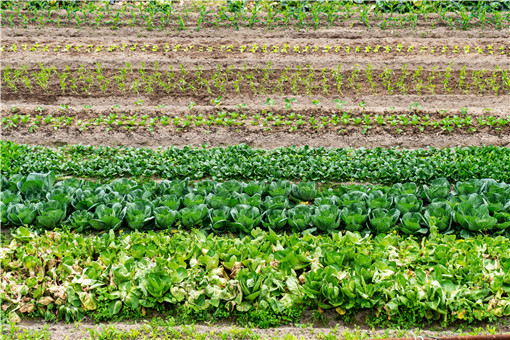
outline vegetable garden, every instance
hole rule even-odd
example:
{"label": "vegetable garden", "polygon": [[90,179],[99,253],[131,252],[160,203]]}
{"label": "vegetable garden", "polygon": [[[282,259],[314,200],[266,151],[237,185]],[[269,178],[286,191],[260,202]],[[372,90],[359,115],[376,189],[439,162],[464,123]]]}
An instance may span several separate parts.
{"label": "vegetable garden", "polygon": [[[411,333],[387,333],[394,329],[424,329],[434,335],[510,332],[510,2],[504,1],[168,1],[139,2],[52,1],[2,2],[1,83],[1,282],[0,287],[2,336],[9,338],[218,338],[368,338]],[[66,326],[73,321],[92,327],[80,334]],[[32,320],[57,325],[53,332],[31,324]],[[112,329],[91,329],[102,322],[116,322]],[[122,331],[132,321],[145,323],[145,327]],[[244,326],[216,332],[215,325]],[[198,323],[204,329],[178,327]],[[287,327],[286,337],[276,327]]]}

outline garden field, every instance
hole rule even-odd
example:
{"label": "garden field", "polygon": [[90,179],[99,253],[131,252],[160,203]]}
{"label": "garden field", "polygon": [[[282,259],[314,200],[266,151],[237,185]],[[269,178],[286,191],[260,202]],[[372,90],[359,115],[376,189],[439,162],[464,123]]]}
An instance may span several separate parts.
{"label": "garden field", "polygon": [[506,1],[167,1],[14,1],[1,3],[1,248],[0,320],[5,339],[127,339],[158,338],[236,339],[367,338],[493,334],[510,332],[510,4]]}

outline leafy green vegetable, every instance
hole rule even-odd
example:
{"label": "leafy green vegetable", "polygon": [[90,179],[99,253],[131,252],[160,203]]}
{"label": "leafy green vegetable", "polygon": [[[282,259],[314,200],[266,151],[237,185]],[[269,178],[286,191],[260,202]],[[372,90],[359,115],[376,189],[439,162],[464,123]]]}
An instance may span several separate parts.
{"label": "leafy green vegetable", "polygon": [[423,201],[422,201],[412,194],[402,194],[404,195],[396,196],[395,199],[395,208],[396,208],[403,214],[407,213],[408,212],[419,212],[421,209],[423,205]]}
{"label": "leafy green vegetable", "polygon": [[475,207],[469,202],[462,202],[454,207],[454,220],[460,224],[464,229],[470,232],[474,232],[483,231],[489,229],[494,226],[497,222],[496,218],[490,216],[488,208],[486,205]]}
{"label": "leafy green vegetable", "polygon": [[72,227],[74,229],[78,232],[82,232],[91,228],[91,221],[94,217],[94,214],[92,212],[85,210],[75,210],[69,217],[67,221]]}
{"label": "leafy green vegetable", "polygon": [[312,219],[311,221],[312,209],[310,206],[304,205],[297,205],[297,206],[287,211],[288,222],[292,229],[292,232],[297,232],[302,231],[309,228],[311,225]]}
{"label": "leafy green vegetable", "polygon": [[225,229],[229,226],[231,218],[231,210],[228,206],[224,206],[218,209],[211,209],[209,212],[209,220],[210,218],[212,228],[216,231],[225,231]]}
{"label": "leafy green vegetable", "polygon": [[372,227],[378,234],[382,234],[387,233],[396,226],[396,223],[400,215],[400,211],[397,209],[392,209],[388,211],[387,209],[376,208],[371,211],[369,220]]}
{"label": "leafy green vegetable", "polygon": [[347,230],[352,231],[359,231],[363,228],[364,224],[368,217],[369,213],[369,209],[367,209],[364,203],[353,203],[345,207],[340,211],[340,215],[341,219]]}
{"label": "leafy green vegetable", "polygon": [[208,213],[208,207],[204,204],[200,204],[190,207],[186,207],[179,211],[179,219],[182,225],[187,228],[202,226]]}
{"label": "leafy green vegetable", "polygon": [[154,219],[153,212],[153,208],[151,202],[138,201],[126,203],[125,211],[126,211],[125,217],[128,225],[131,229],[137,230],[145,227]]}
{"label": "leafy green vegetable", "polygon": [[426,234],[428,230],[427,228],[422,228],[421,224],[423,223],[423,218],[420,213],[412,212],[408,212],[401,217],[401,222],[399,225],[399,230],[405,234],[410,235],[415,235],[418,233]]}
{"label": "leafy green vegetable", "polygon": [[292,186],[291,193],[291,197],[295,200],[299,202],[302,201],[310,201],[316,198],[318,193],[316,189],[316,186],[314,182],[301,182],[296,185]]}
{"label": "leafy green vegetable", "polygon": [[380,190],[374,190],[368,194],[367,205],[370,209],[389,209],[391,206],[393,202],[393,197],[385,194]]}
{"label": "leafy green vegetable", "polygon": [[452,209],[450,205],[446,202],[434,202],[426,207],[423,214],[426,225],[430,228],[436,226],[439,232],[446,233],[452,233],[451,227],[452,219]]}
{"label": "leafy green vegetable", "polygon": [[314,213],[311,217],[313,224],[320,230],[326,232],[332,232],[339,228],[340,222],[340,212],[337,206],[331,205],[322,205],[314,208]]}
{"label": "leafy green vegetable", "polygon": [[27,226],[31,224],[35,219],[38,213],[38,206],[32,203],[24,204],[19,203],[17,204],[9,204],[7,211],[7,217],[10,222],[14,225],[19,226]]}
{"label": "leafy green vegetable", "polygon": [[94,219],[91,220],[90,223],[93,228],[97,230],[114,230],[118,228],[121,224],[126,213],[125,208],[119,203],[114,203],[110,206],[103,204],[100,205],[95,208]]}
{"label": "leafy green vegetable", "polygon": [[50,201],[40,203],[42,204],[37,205],[38,213],[36,217],[36,222],[38,226],[43,228],[52,229],[57,228],[60,224],[66,217],[66,210],[65,206],[61,203],[57,201],[52,200]]}
{"label": "leafy green vegetable", "polygon": [[426,185],[423,185],[423,197],[429,202],[433,202],[436,200],[441,200],[446,199],[450,191],[450,184],[446,178],[438,178],[430,181],[430,187]]}
{"label": "leafy green vegetable", "polygon": [[231,214],[233,221],[231,225],[237,228],[238,231],[248,234],[250,230],[259,225],[261,222],[262,217],[258,208],[247,205],[238,205],[231,210]]}
{"label": "leafy green vegetable", "polygon": [[166,206],[159,206],[161,207],[156,207],[154,210],[154,214],[155,224],[157,228],[162,229],[167,229],[171,228],[174,224],[177,218],[177,211],[171,209]]}
{"label": "leafy green vegetable", "polygon": [[[379,183],[390,183],[405,182],[426,183],[433,179],[443,177],[452,183],[477,178],[492,178],[498,181],[507,181],[510,170],[510,152],[509,148],[495,146],[435,149],[431,148],[413,150],[376,148],[372,150],[343,148],[336,149],[301,147],[278,148],[271,150],[261,150],[242,145],[233,146],[226,148],[169,148],[163,149],[112,147],[95,147],[72,145],[56,149],[42,146],[22,145],[6,141],[1,141],[2,150],[17,148],[16,156],[2,152],[2,163],[10,162],[11,166],[1,172],[6,176],[52,171],[57,175],[63,175],[87,178],[110,179],[120,177],[132,177],[140,179],[144,173],[164,179],[209,178],[216,180],[241,179],[246,180],[272,180],[281,179],[292,180],[335,181],[375,181]],[[174,191],[159,193],[181,196],[187,193]],[[205,196],[212,190],[199,194]]]}
{"label": "leafy green vegetable", "polygon": [[264,220],[262,221],[262,225],[266,228],[270,228],[274,230],[277,229],[282,229],[287,223],[288,217],[287,219],[286,210],[284,209],[269,209],[271,210],[267,210],[264,214]]}

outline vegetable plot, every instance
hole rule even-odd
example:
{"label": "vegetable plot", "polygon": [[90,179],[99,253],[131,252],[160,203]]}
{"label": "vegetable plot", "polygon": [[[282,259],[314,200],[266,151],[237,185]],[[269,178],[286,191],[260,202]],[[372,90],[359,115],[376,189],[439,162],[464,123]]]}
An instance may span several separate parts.
{"label": "vegetable plot", "polygon": [[142,184],[126,179],[118,179],[104,185],[76,179],[67,179],[54,184],[55,178],[54,173],[13,176],[9,179],[2,178],[1,207],[3,226],[25,226],[34,225],[38,228],[49,229],[66,226],[79,232],[90,230],[105,231],[127,228],[133,230],[187,228],[199,228],[220,233],[229,232],[242,235],[250,234],[257,227],[280,232],[307,233],[313,232],[332,233],[340,230],[359,231],[362,235],[394,232],[418,236],[428,234],[431,227],[436,227],[439,232],[449,234],[456,233],[464,237],[482,232],[510,237],[510,185],[490,179],[474,180],[456,183],[454,190],[450,192],[450,183],[444,178],[433,180],[430,186],[419,187],[414,183],[397,183],[390,187],[379,186],[367,187],[360,185],[317,190],[315,183],[309,182],[292,183],[286,180],[274,182],[240,182],[233,180],[221,183],[210,180],[190,184],[188,180],[164,180],[159,183],[152,181]]}
{"label": "vegetable plot", "polygon": [[43,146],[33,146],[1,141],[2,149],[1,162],[3,175],[10,176],[18,174],[27,175],[32,172],[46,172],[53,171],[56,175],[71,176],[109,180],[121,177],[132,177],[137,180],[147,178],[182,179],[189,178],[197,180],[209,178],[216,180],[240,179],[247,180],[266,180],[270,181],[279,179],[336,182],[350,181],[380,183],[393,183],[410,181],[422,184],[440,177],[446,178],[451,182],[465,181],[480,178],[490,178],[503,182],[510,183],[510,148],[495,146],[442,149],[431,148],[414,150],[400,149],[371,149],[291,147],[268,150],[257,149],[244,145],[229,146],[225,148],[178,148],[174,147],[162,149],[73,145],[56,149]]}
{"label": "vegetable plot", "polygon": [[226,311],[227,315],[239,312],[266,310],[269,315],[307,307],[337,310],[340,315],[366,309],[382,318],[394,319],[405,313],[411,321],[436,320],[446,324],[460,320],[487,320],[510,315],[510,252],[508,240],[504,238],[478,237],[459,241],[452,235],[444,236],[432,231],[430,239],[420,241],[391,234],[362,238],[359,234],[334,232],[330,237],[290,236],[255,230],[245,239],[207,236],[199,232],[172,234],[138,233],[116,236],[112,230],[99,236],[84,237],[78,234],[48,232],[38,235],[22,227],[13,231],[13,240],[1,247],[1,264],[4,271],[0,293],[3,303],[3,311],[12,318],[17,314],[41,315],[48,320],[58,318],[69,322],[106,310],[105,319],[115,318],[118,314],[155,308],[166,310],[182,307],[204,312]]}

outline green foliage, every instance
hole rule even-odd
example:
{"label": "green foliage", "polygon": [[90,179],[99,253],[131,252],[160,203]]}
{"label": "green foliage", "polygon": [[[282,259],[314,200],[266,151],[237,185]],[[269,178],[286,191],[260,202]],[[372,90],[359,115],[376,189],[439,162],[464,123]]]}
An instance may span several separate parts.
{"label": "green foliage", "polygon": [[[334,308],[340,314],[369,309],[380,320],[393,320],[402,314],[410,314],[411,321],[436,320],[446,324],[459,321],[489,320],[510,315],[509,285],[510,261],[507,238],[478,236],[460,241],[453,235],[441,235],[433,231],[429,240],[419,240],[393,234],[363,237],[358,233],[331,232],[331,236],[288,235],[254,229],[246,238],[207,236],[199,232],[116,234],[112,231],[87,237],[67,232],[48,232],[37,235],[22,227],[12,231],[13,240],[3,246],[2,269],[11,282],[1,290],[5,315],[41,312],[47,320],[58,316],[68,322],[93,314],[97,320],[113,320],[130,315],[137,316],[146,311],[187,310],[185,314],[205,317],[209,315],[238,316],[241,323],[256,324],[266,327],[285,323],[297,319],[305,306],[318,306],[324,309]],[[21,292],[23,300],[15,299]]]}
{"label": "green foliage", "polygon": [[[510,149],[503,147],[474,147],[447,149],[419,149],[415,150],[383,149],[333,149],[304,147],[300,148],[293,147],[270,150],[254,149],[244,145],[230,146],[223,148],[174,148],[160,149],[116,147],[70,146],[54,149],[41,146],[21,145],[9,142],[1,141],[2,150],[12,148],[18,150],[16,159],[2,152],[2,164],[8,162],[12,165],[2,173],[6,176],[18,174],[26,175],[32,172],[46,172],[53,171],[57,177],[61,175],[106,180],[121,177],[133,177],[137,180],[154,176],[169,179],[200,179],[227,180],[231,179],[258,180],[298,179],[308,181],[366,181],[378,183],[394,183],[405,182],[428,183],[435,178],[445,178],[451,182],[456,182],[482,178],[492,178],[498,181],[509,181],[510,165]],[[251,196],[256,191],[260,193],[266,190],[265,183],[249,183],[243,191]],[[271,190],[282,190],[282,194],[287,194],[285,187],[289,188],[289,184],[280,183],[281,189],[277,189],[274,183]],[[180,188],[175,188],[176,192],[164,192],[181,196]]]}
{"label": "green foliage", "polygon": [[[309,182],[295,184],[284,180],[265,183],[261,185],[232,180],[224,183],[208,180],[194,183],[191,187],[188,179],[158,182],[148,181],[142,184],[126,179],[119,179],[107,184],[71,179],[66,179],[45,187],[45,195],[41,192],[42,180],[35,190],[26,190],[26,183],[34,183],[34,175],[22,176],[16,175],[10,178],[2,178],[1,204],[2,226],[34,226],[41,229],[69,228],[78,232],[92,230],[103,231],[123,229],[135,230],[197,228],[217,232],[231,232],[244,236],[260,225],[267,230],[279,231],[332,233],[339,230],[358,231],[364,234],[376,234],[387,233],[394,229],[401,218],[397,229],[408,235],[428,234],[430,228],[435,227],[442,233],[456,233],[467,237],[472,233],[482,232],[495,235],[510,235],[510,185],[489,179],[479,179],[456,183],[454,191],[443,192],[444,182],[440,180],[439,191],[433,191],[434,185],[418,188],[415,183],[397,183],[390,187],[354,185],[322,189]],[[35,174],[42,178],[54,178],[51,174]],[[253,196],[243,192],[246,187]],[[40,197],[36,204],[34,197]]]}

